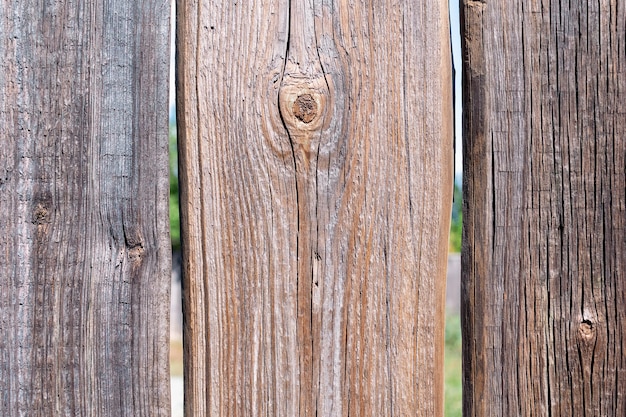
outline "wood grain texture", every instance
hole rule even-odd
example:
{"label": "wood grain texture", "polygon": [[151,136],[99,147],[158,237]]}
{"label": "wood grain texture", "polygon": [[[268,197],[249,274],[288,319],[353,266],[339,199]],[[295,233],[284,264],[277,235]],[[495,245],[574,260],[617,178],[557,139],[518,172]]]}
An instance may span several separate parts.
{"label": "wood grain texture", "polygon": [[626,416],[626,187],[625,183],[626,11],[623,4],[606,0],[540,1],[464,2],[464,149],[464,226],[463,263],[464,411],[465,416]]}
{"label": "wood grain texture", "polygon": [[164,0],[141,1],[0,0],[0,110],[0,398],[0,416],[169,416],[168,324],[170,252],[168,221],[167,95],[169,30],[169,3]]}
{"label": "wood grain texture", "polygon": [[186,415],[198,416],[342,416],[443,415],[443,338],[445,275],[452,190],[452,157],[451,72],[447,2],[286,1],[221,2],[184,0],[177,2],[178,92],[178,118],[184,282]]}

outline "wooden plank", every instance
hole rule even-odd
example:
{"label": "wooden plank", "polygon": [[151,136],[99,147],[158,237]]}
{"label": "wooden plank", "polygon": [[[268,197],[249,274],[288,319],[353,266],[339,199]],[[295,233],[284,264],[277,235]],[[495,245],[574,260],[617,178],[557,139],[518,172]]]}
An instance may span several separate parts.
{"label": "wooden plank", "polygon": [[465,131],[463,284],[464,378],[464,416],[626,416],[626,338],[625,139],[624,99],[626,92],[625,8],[615,2],[577,0],[566,2],[534,1],[464,2],[464,87]]}
{"label": "wooden plank", "polygon": [[324,0],[291,2],[286,0],[223,2],[180,0],[178,4],[178,119],[183,237],[186,413],[192,415],[342,416],[347,415],[378,416],[404,415],[439,416],[443,414],[443,341],[445,276],[452,189],[452,156],[451,73],[447,2],[334,1]]}
{"label": "wooden plank", "polygon": [[0,130],[2,137],[0,156],[0,375],[0,416],[169,416],[168,324],[170,251],[168,224],[167,92],[168,76],[169,1],[161,0],[137,2],[124,0],[98,1],[0,0]]}

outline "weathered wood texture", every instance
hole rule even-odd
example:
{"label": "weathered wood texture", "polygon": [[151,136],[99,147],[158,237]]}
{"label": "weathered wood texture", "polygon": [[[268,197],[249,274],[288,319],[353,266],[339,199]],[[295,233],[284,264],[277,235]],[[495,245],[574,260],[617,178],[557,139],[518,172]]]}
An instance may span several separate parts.
{"label": "weathered wood texture", "polygon": [[605,0],[539,1],[506,1],[493,2],[465,1],[463,32],[465,73],[464,194],[465,201],[463,258],[464,416],[626,416],[626,184],[625,180],[626,132],[626,7],[618,2]]}
{"label": "weathered wood texture", "polygon": [[168,221],[167,97],[169,30],[169,2],[165,0],[60,1],[0,0],[0,231],[0,416],[169,416],[168,325],[170,251]]}
{"label": "weathered wood texture", "polygon": [[271,1],[225,2],[182,0],[178,1],[178,92],[184,268],[186,412],[190,415],[231,416],[383,416],[400,415],[439,416],[443,414],[443,335],[445,278],[452,185],[451,73],[447,1],[409,2],[376,1]]}

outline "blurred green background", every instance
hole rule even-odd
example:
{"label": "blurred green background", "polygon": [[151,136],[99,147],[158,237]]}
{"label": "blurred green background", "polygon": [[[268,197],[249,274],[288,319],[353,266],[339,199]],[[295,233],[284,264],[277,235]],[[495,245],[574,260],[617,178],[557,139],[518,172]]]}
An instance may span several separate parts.
{"label": "blurred green background", "polygon": [[[445,359],[444,363],[445,391],[445,417],[462,417],[462,381],[461,375],[462,353],[460,317],[459,312],[452,309],[447,309],[445,335]],[[461,249],[462,221],[462,193],[460,177],[458,177],[454,186],[454,197],[451,218],[450,243],[450,253],[460,253]],[[448,279],[448,286],[453,280]]]}
{"label": "blurred green background", "polygon": [[180,252],[180,227],[179,204],[178,171],[177,137],[175,121],[170,120],[169,131],[169,141],[170,189],[169,211],[170,215],[170,230],[172,246],[172,252]]}
{"label": "blurred green background", "polygon": [[460,319],[459,314],[449,314],[446,319],[445,340],[445,359],[444,364],[445,398],[445,417],[462,417],[462,394],[461,371],[461,336]]}

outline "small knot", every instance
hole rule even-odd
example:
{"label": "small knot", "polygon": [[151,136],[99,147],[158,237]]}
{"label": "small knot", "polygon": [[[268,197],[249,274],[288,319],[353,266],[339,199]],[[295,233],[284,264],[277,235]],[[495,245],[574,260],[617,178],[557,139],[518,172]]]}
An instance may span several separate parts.
{"label": "small knot", "polygon": [[595,334],[595,329],[594,325],[590,320],[586,319],[584,319],[580,324],[578,329],[580,337],[583,339],[588,340],[593,338]]}
{"label": "small knot", "polygon": [[314,120],[317,115],[318,106],[314,98],[309,94],[304,94],[299,96],[295,101],[293,107],[293,113],[297,119],[307,124]]}
{"label": "small knot", "polygon": [[141,258],[144,252],[144,248],[140,243],[136,245],[128,248],[128,255],[130,259],[137,259]]}
{"label": "small knot", "polygon": [[[143,241],[138,233],[130,233],[125,235],[126,246],[128,257],[132,260],[140,260],[144,252],[144,248]],[[129,233],[126,230],[125,233]]]}
{"label": "small knot", "polygon": [[50,219],[49,213],[47,209],[43,204],[39,203],[38,203],[35,209],[33,214],[32,223],[37,225],[41,225],[49,223]]}

